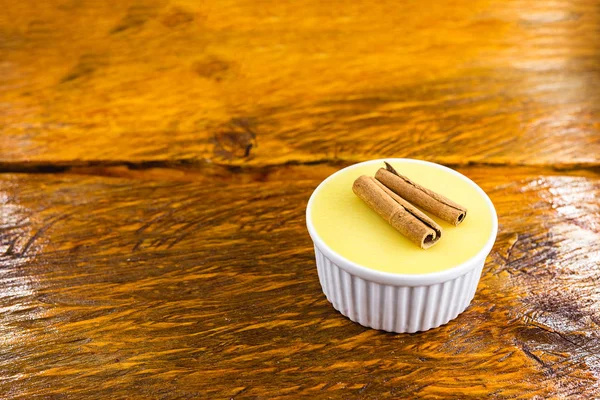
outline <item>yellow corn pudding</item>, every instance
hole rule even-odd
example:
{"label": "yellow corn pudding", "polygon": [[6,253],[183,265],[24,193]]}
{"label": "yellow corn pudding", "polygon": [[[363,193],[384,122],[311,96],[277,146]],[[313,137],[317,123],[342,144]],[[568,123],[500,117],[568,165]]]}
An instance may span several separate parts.
{"label": "yellow corn pudding", "polygon": [[384,272],[402,274],[422,274],[443,271],[457,266],[469,260],[482,250],[489,239],[493,229],[493,217],[487,196],[463,176],[456,172],[430,163],[396,159],[389,162],[398,172],[415,182],[446,197],[463,206],[467,209],[466,219],[458,226],[454,226],[428,213],[431,218],[440,225],[443,231],[440,241],[425,251],[410,241],[386,222],[353,193],[352,186],[355,179],[361,175],[374,176],[377,170],[384,166],[383,162],[360,164],[341,170],[322,183],[313,195],[311,211],[309,217],[316,233],[336,254],[364,267]]}

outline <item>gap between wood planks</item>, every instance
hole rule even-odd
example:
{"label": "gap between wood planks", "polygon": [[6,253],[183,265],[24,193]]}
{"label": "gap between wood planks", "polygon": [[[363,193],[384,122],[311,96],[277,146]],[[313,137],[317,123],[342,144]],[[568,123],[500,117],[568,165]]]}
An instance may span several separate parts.
{"label": "gap between wood planks", "polygon": [[[47,162],[0,162],[0,174],[66,174],[124,178],[158,180],[162,179],[197,180],[213,177],[235,176],[244,174],[256,176],[260,180],[260,176],[267,177],[275,171],[283,169],[306,168],[317,166],[327,167],[333,170],[355,163],[355,160],[349,160],[324,158],[319,160],[304,161],[292,160],[283,163],[259,165],[235,165],[209,160],[195,160],[185,159],[175,160],[107,161],[103,160],[91,161]],[[514,168],[527,169],[533,174],[545,175],[550,174],[596,177],[600,176],[600,162],[547,164],[476,161],[471,160],[459,163],[445,163],[441,161],[436,161],[453,169],[468,168]]]}

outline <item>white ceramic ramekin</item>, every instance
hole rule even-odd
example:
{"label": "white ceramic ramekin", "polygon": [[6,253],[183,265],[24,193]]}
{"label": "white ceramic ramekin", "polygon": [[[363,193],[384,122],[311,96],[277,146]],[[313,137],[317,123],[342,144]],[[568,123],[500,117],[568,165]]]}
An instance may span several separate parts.
{"label": "white ceramic ramekin", "polygon": [[[493,221],[492,231],[484,247],[473,257],[464,263],[443,271],[425,274],[396,274],[383,272],[364,267],[341,256],[332,250],[319,236],[312,223],[311,210],[315,195],[326,182],[334,177],[339,171],[329,177],[316,188],[308,202],[306,216],[308,231],[314,243],[319,280],[324,293],[335,309],[352,320],[366,327],[397,333],[412,333],[438,327],[455,318],[467,308],[474,296],[485,260],[491,250],[497,235],[497,214],[491,201],[482,189],[467,177],[451,169],[437,164],[419,160],[403,159],[385,159],[385,161],[398,161],[433,165],[459,177],[474,187],[487,202]],[[367,161],[346,168],[353,168],[360,165],[375,163],[382,164],[384,159]]]}

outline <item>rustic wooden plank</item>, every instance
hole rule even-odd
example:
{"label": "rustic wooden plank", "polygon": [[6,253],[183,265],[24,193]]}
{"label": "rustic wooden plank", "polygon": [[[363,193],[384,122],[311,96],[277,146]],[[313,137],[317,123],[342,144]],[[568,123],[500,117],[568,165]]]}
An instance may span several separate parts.
{"label": "rustic wooden plank", "polygon": [[4,164],[41,163],[87,164],[94,162],[169,162],[175,160],[256,166],[328,160],[353,161],[386,156],[418,157],[445,163],[484,162],[498,164],[600,164],[600,103],[598,57],[600,38],[600,9],[597,2],[588,0],[531,3],[524,0],[462,0],[426,6],[385,1],[324,2],[307,0],[293,2],[237,0],[170,0],[78,1],[50,0],[36,3],[1,0],[0,83],[4,97],[0,106],[0,162]]}
{"label": "rustic wooden plank", "polygon": [[[120,398],[136,395],[151,398],[281,398],[316,397],[389,398],[457,396],[464,398],[533,398],[599,396],[600,309],[597,265],[600,260],[600,176],[591,171],[567,176],[549,170],[537,175],[529,168],[466,167],[459,169],[482,185],[496,205],[500,219],[499,238],[487,262],[479,288],[471,307],[452,324],[420,334],[393,335],[363,328],[338,314],[327,302],[319,287],[310,240],[304,228],[304,207],[311,191],[330,169],[312,166],[312,175],[302,166],[260,176],[241,173],[208,181],[136,180],[76,175],[1,175],[0,180],[0,390],[4,399],[50,396]],[[290,179],[297,168],[302,179]]]}

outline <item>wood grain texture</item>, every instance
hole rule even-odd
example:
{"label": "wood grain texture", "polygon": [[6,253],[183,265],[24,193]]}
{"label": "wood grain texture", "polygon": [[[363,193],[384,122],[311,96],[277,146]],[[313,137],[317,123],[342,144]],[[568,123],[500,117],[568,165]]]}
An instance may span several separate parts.
{"label": "wood grain texture", "polygon": [[268,174],[232,173],[223,178],[218,174],[194,181],[148,180],[62,174],[0,175],[0,398],[159,398],[357,398],[361,399],[458,397],[463,398],[590,398],[599,396],[600,310],[597,266],[600,261],[600,176],[593,172],[563,174],[516,167],[465,167],[458,170],[475,180],[489,193],[499,212],[500,235],[487,261],[475,299],[466,312],[446,326],[419,334],[394,335],[360,327],[334,311],[319,288],[311,242],[305,230],[304,211],[311,190],[335,168],[298,166]]}
{"label": "wood grain texture", "polygon": [[413,157],[454,164],[473,162],[500,164],[600,164],[600,73],[598,61],[600,41],[600,7],[591,0],[539,2],[519,0],[463,0],[424,5],[391,1],[324,2],[309,0],[294,2],[239,0],[125,0],[120,2],[55,0],[41,2],[0,0],[0,86],[4,97],[0,105],[0,164],[5,166],[42,163],[77,165],[96,163],[188,162],[262,166],[335,160],[353,161],[390,156]]}
{"label": "wood grain texture", "polygon": [[[417,2],[226,0],[0,1],[0,173],[0,185],[0,399],[62,398],[66,399],[297,398],[589,398],[600,397],[600,275],[600,68],[600,6],[593,0],[534,2],[522,0],[461,0],[422,5]],[[304,218],[305,204],[316,184],[337,169],[355,161],[384,157],[415,157],[449,164],[476,181],[491,195],[500,216],[499,237],[488,259],[474,301],[465,313],[446,326],[420,334],[393,335],[360,327],[336,312],[322,294]]]}

